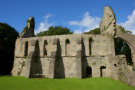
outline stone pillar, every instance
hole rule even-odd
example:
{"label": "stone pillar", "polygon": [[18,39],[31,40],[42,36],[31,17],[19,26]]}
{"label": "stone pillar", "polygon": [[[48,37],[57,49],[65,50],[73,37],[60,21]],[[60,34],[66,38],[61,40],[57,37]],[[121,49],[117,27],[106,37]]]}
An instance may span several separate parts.
{"label": "stone pillar", "polygon": [[55,66],[54,68],[55,64],[56,57],[57,51],[57,45],[58,39],[56,37],[53,41],[53,46],[52,44],[53,51],[51,53],[51,58],[49,62],[49,70],[48,75],[49,73],[48,77],[50,78],[54,78],[54,72]]}
{"label": "stone pillar", "polygon": [[135,68],[135,53],[131,53],[131,56],[134,68]]}
{"label": "stone pillar", "polygon": [[82,51],[77,51],[76,56],[76,78],[82,78],[82,57],[81,59],[82,54],[81,56]]}
{"label": "stone pillar", "polygon": [[30,70],[31,64],[33,53],[32,51],[29,56],[30,57],[26,59],[26,72],[25,77],[28,78],[30,77]]}
{"label": "stone pillar", "polygon": [[82,40],[80,38],[77,42],[78,46],[79,46],[77,51],[76,54],[76,78],[82,78]]}
{"label": "stone pillar", "polygon": [[51,52],[51,58],[49,64],[49,71],[48,75],[49,73],[48,77],[50,78],[54,78],[54,70],[55,66],[54,68],[55,64],[56,55],[56,51],[52,51],[54,52]]}
{"label": "stone pillar", "polygon": [[100,67],[96,66],[92,67],[92,77],[100,77]]}
{"label": "stone pillar", "polygon": [[28,55],[26,61],[26,73],[25,77],[29,78],[30,76],[31,62],[33,58],[35,52],[35,48],[36,40],[33,40],[29,42],[30,46],[29,44]]}

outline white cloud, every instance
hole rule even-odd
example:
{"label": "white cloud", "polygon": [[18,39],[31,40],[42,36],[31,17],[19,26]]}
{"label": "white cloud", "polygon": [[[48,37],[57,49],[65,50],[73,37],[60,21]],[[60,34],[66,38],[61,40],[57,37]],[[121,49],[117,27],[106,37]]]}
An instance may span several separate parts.
{"label": "white cloud", "polygon": [[100,17],[94,17],[90,16],[89,12],[86,12],[84,15],[83,19],[80,21],[69,21],[69,24],[73,26],[78,26],[78,30],[74,30],[74,33],[76,33],[79,32],[77,33],[88,32],[90,30],[94,29],[98,27],[99,27],[99,23],[101,19]]}
{"label": "white cloud", "polygon": [[40,23],[37,30],[35,30],[35,34],[39,33],[40,32],[48,30],[49,27],[53,25],[53,23],[48,23],[48,19],[54,15],[49,14],[45,16],[44,17],[44,21]]}
{"label": "white cloud", "polygon": [[80,30],[74,30],[74,34],[81,34],[83,32]]}
{"label": "white cloud", "polygon": [[135,33],[135,10],[133,10],[132,14],[127,17],[128,19],[128,20],[122,23],[119,24],[124,27],[126,30],[129,30],[133,32],[134,35]]}

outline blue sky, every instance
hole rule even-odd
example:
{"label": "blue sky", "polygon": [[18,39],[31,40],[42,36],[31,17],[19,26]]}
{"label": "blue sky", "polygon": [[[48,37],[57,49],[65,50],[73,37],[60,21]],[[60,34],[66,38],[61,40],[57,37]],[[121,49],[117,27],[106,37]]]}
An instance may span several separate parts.
{"label": "blue sky", "polygon": [[60,25],[68,28],[75,33],[80,33],[85,32],[98,27],[103,14],[103,7],[106,6],[111,6],[114,11],[117,20],[117,24],[119,24],[126,28],[126,29],[132,31],[135,35],[135,0],[0,0],[0,22],[6,23],[13,27],[20,33],[25,26],[26,24],[26,20],[27,20],[29,16],[33,16],[35,19],[35,25],[36,23],[35,32],[37,33],[41,31],[47,30],[49,26],[55,26]]}

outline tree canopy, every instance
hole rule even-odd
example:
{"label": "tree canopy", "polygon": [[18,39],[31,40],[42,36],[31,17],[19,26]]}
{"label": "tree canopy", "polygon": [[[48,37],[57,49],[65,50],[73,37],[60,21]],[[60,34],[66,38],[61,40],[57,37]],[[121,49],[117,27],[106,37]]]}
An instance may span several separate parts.
{"label": "tree canopy", "polygon": [[84,32],[84,34],[101,34],[100,29],[101,28],[96,28],[92,30],[91,30],[88,32]]}
{"label": "tree canopy", "polygon": [[0,75],[5,75],[10,74],[12,68],[14,57],[15,42],[16,39],[18,35],[18,32],[13,28],[7,24],[3,23],[0,23],[0,58],[1,56],[0,63]]}
{"label": "tree canopy", "polygon": [[121,29],[120,30],[124,33],[133,33],[130,31],[128,31],[123,28],[125,27],[119,26],[117,27]]}
{"label": "tree canopy", "polygon": [[41,32],[36,35],[37,36],[45,36],[58,35],[71,34],[73,34],[73,32],[72,32],[67,28],[60,26],[54,26],[56,27],[50,26],[52,27],[48,27],[50,28],[46,31]]}
{"label": "tree canopy", "polygon": [[[91,30],[88,32],[84,32],[84,34],[101,34],[100,28],[96,28],[92,30]],[[128,31],[123,28],[125,27],[119,26],[118,26],[123,33],[133,33],[130,31]]]}

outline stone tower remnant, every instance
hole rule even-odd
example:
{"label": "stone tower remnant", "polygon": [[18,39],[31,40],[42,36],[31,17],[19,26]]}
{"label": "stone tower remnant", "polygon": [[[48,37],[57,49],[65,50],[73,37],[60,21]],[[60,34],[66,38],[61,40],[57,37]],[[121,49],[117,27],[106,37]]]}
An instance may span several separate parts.
{"label": "stone tower remnant", "polygon": [[29,17],[28,21],[27,19],[27,24],[21,34],[20,37],[21,38],[34,37],[35,35],[34,34],[35,22],[33,17]]}
{"label": "stone tower remnant", "polygon": [[108,34],[114,36],[116,31],[116,20],[115,15],[111,7],[104,7],[102,21],[101,19],[100,25],[100,29],[102,34]]}

